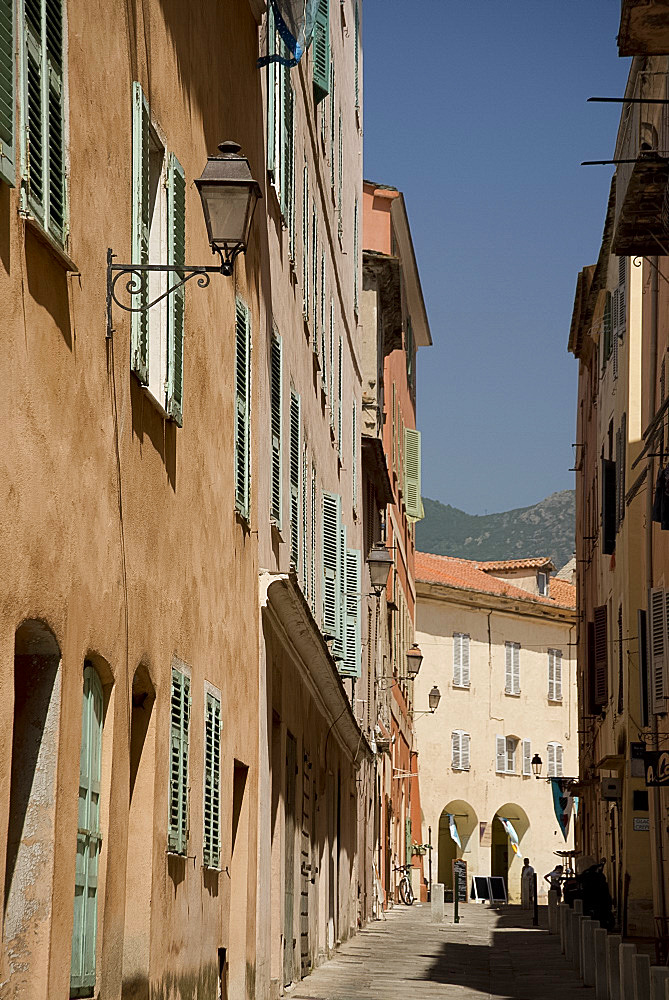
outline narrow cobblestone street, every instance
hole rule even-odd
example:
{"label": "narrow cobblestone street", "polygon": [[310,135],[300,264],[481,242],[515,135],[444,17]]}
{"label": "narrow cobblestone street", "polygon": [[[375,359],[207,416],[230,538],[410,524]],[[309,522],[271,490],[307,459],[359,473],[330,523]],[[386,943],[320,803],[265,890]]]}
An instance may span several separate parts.
{"label": "narrow cobblestone street", "polygon": [[[499,997],[517,1000],[563,1000],[577,992],[580,1000],[594,1000],[595,991],[584,987],[561,953],[559,939],[531,926],[531,914],[515,906],[493,911],[484,906],[467,904],[459,925],[452,924],[452,906],[443,924],[432,924],[430,906],[398,907],[388,912],[386,920],[371,924],[343,946],[336,958],[317,969],[290,992],[298,1000],[385,1000],[442,998]],[[545,911],[539,921],[545,925]]]}

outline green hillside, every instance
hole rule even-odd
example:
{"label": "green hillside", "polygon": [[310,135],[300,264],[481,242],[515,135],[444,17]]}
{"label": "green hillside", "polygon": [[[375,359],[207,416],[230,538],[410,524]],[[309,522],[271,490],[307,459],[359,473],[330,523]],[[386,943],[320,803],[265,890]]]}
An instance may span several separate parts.
{"label": "green hillside", "polygon": [[572,557],[574,550],[575,493],[571,489],[552,494],[533,506],[487,515],[475,515],[424,497],[425,518],[416,524],[416,548],[422,551],[477,560],[489,560],[549,555],[558,570]]}

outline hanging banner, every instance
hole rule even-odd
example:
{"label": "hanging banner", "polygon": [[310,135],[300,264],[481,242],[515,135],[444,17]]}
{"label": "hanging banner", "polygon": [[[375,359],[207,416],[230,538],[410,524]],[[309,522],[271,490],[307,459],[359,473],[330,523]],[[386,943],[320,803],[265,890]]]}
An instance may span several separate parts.
{"label": "hanging banner", "polygon": [[555,814],[565,841],[567,840],[569,825],[574,802],[573,797],[568,790],[568,783],[561,779],[552,777],[551,782]]}
{"label": "hanging banner", "polygon": [[498,818],[502,824],[509,838],[514,853],[519,855],[519,840],[516,832],[510,820],[507,819],[499,815]]}
{"label": "hanging banner", "polygon": [[647,787],[651,787],[669,785],[669,752],[665,751],[648,751],[643,754],[645,777],[645,783]]}
{"label": "hanging banner", "polygon": [[257,61],[259,67],[275,62],[291,67],[296,66],[312,40],[316,16],[320,0],[269,0],[270,14],[268,21],[269,31],[274,26],[291,57],[283,56],[274,51],[274,38],[269,39],[268,54]]}
{"label": "hanging banner", "polygon": [[447,814],[449,822],[449,829],[451,838],[457,845],[461,850],[462,847],[457,828],[455,821],[455,818],[453,814]]}

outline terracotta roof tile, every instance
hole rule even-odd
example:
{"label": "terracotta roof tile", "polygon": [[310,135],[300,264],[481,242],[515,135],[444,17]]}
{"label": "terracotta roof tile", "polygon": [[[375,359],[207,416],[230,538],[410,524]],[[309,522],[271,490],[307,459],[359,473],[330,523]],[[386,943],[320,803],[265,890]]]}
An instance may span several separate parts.
{"label": "terracotta roof tile", "polygon": [[[491,564],[454,557],[444,556],[415,551],[415,580],[428,583],[443,584],[453,587],[521,599],[551,606],[575,607],[575,587],[565,581],[550,579],[550,597],[541,597],[493,576],[482,568]],[[537,560],[520,561],[516,560],[511,563],[526,562],[536,566]]]}
{"label": "terracotta roof tile", "polygon": [[484,561],[476,563],[483,572],[497,572],[507,570],[521,569],[528,568],[528,569],[535,568],[539,569],[549,565],[554,569],[556,568],[549,557],[533,557],[535,558],[514,559],[498,561]]}

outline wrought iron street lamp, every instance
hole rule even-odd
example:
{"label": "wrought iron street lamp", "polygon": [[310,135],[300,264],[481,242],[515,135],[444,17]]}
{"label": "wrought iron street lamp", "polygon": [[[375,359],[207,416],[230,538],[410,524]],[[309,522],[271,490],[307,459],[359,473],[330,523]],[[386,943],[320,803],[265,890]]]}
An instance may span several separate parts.
{"label": "wrought iron street lamp", "polygon": [[[248,159],[240,153],[240,147],[234,140],[219,144],[220,155],[208,157],[202,176],[194,180],[201,198],[209,242],[213,253],[220,257],[220,265],[150,264],[141,263],[123,264],[114,263],[115,255],[110,248],[107,253],[107,338],[111,337],[114,331],[112,323],[112,303],[130,313],[146,312],[196,276],[198,287],[207,287],[210,281],[209,274],[218,273],[227,276],[232,275],[235,257],[246,251],[255,206],[261,195],[260,185],[251,175]],[[147,276],[151,271],[177,275],[178,280],[154,300],[146,303]],[[124,289],[130,300],[130,305],[122,301],[116,296],[116,284],[124,275],[127,279]],[[140,305],[131,305],[138,296]]]}
{"label": "wrought iron street lamp", "polygon": [[538,779],[541,775],[542,766],[543,762],[539,754],[535,753],[532,759],[531,764],[534,775]]}
{"label": "wrought iron street lamp", "polygon": [[430,691],[428,697],[428,701],[429,709],[425,711],[413,712],[414,718],[421,715],[434,714],[439,704],[441,697],[439,689],[435,684]]}
{"label": "wrought iron street lamp", "polygon": [[389,574],[393,563],[393,559],[391,554],[387,547],[381,543],[378,543],[373,546],[368,555],[367,560],[370,575],[371,585],[376,595],[380,597],[387,584]]}
{"label": "wrought iron street lamp", "polygon": [[419,646],[414,642],[406,654],[408,675],[412,680],[416,677],[420,669],[423,660],[423,656]]}

